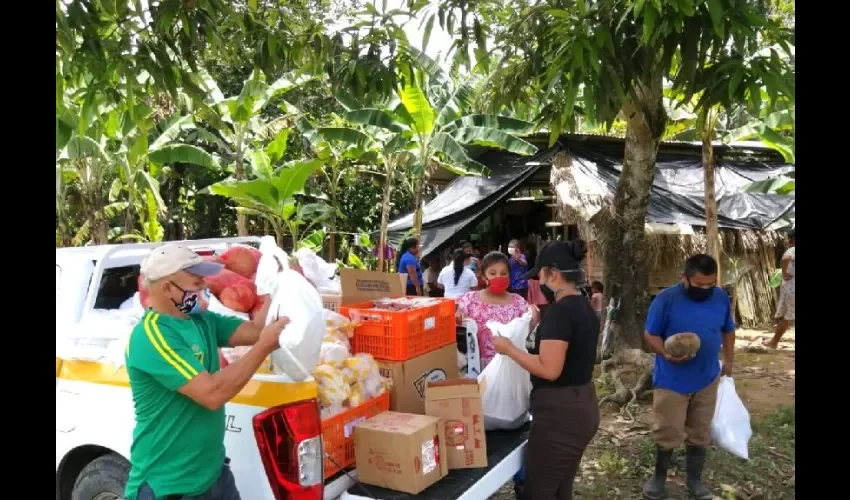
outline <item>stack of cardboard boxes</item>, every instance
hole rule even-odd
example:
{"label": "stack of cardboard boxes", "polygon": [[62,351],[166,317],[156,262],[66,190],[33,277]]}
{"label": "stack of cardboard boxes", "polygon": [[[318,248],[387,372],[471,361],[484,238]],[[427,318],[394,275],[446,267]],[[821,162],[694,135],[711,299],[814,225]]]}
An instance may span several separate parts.
{"label": "stack of cardboard boxes", "polygon": [[[455,343],[404,361],[377,360],[383,375],[393,380],[390,411],[380,414],[356,425],[354,429],[355,453],[360,482],[413,494],[417,494],[446,476],[451,469],[487,467],[487,454],[481,398],[485,387],[473,379],[459,379]],[[338,310],[340,306],[386,297],[399,297],[403,295],[406,276],[393,274],[343,269],[341,273],[342,296],[338,297],[323,297],[327,309]]]}

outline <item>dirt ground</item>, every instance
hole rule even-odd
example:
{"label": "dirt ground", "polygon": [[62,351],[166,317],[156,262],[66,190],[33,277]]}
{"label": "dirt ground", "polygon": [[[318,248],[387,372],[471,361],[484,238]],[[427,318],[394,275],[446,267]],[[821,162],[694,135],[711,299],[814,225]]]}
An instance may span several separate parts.
{"label": "dirt ground", "polygon": [[[768,331],[741,330],[737,332],[735,369],[734,378],[738,392],[750,413],[753,432],[749,445],[750,460],[739,459],[724,451],[712,448],[704,475],[718,500],[787,500],[795,498],[795,332],[791,328],[776,351],[768,351],[761,346],[761,339],[771,335]],[[639,409],[634,412],[635,422],[626,418],[615,408],[603,406],[600,430],[584,455],[580,475],[576,481],[575,498],[582,500],[622,499],[627,500],[641,499],[641,486],[654,467],[654,446],[650,434],[652,422],[651,395],[643,398]],[[668,477],[668,499],[687,499],[682,452],[676,455]],[[508,484],[489,500],[515,500],[513,485]],[[596,382],[600,397],[612,390],[603,383]]]}

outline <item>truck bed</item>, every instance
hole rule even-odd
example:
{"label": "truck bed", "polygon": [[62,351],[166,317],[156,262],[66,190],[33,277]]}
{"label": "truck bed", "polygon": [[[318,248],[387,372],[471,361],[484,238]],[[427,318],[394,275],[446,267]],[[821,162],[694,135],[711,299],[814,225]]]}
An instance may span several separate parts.
{"label": "truck bed", "polygon": [[413,495],[370,485],[357,484],[351,487],[342,496],[340,500],[485,500],[495,493],[501,486],[510,481],[522,464],[525,446],[528,438],[530,423],[514,431],[492,431],[486,433],[488,456],[488,464],[486,468],[450,470],[449,475],[417,495]]}

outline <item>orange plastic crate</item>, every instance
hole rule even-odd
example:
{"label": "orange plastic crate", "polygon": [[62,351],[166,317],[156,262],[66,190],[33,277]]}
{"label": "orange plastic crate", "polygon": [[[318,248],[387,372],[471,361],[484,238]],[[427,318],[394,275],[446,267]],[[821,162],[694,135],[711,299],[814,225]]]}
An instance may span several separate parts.
{"label": "orange plastic crate", "polygon": [[367,419],[389,410],[390,404],[390,392],[385,392],[354,408],[350,409],[322,421],[322,429],[323,447],[325,455],[324,462],[324,479],[329,478],[341,470],[355,464],[355,455],[353,435],[353,426]]}
{"label": "orange plastic crate", "polygon": [[361,323],[354,331],[352,352],[368,353],[377,359],[389,361],[406,361],[456,342],[455,315],[456,303],[453,299],[434,298],[438,303],[429,306],[403,311],[374,310],[372,302],[341,307],[341,314]]}

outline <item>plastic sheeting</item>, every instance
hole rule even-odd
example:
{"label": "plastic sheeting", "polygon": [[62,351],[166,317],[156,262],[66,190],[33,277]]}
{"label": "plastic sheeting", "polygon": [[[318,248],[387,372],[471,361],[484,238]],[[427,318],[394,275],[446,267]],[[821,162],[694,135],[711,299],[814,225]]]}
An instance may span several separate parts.
{"label": "plastic sheeting", "polygon": [[[437,196],[423,207],[422,255],[427,255],[453,236],[472,224],[496,204],[508,198],[541,168],[550,168],[552,156],[565,148],[573,158],[573,173],[579,191],[591,193],[596,196],[612,200],[621,169],[624,145],[622,141],[592,140],[567,140],[532,157],[519,157],[506,152],[489,151],[477,159],[492,171],[489,177],[459,177]],[[732,148],[720,145],[716,150],[717,158],[715,187],[718,198],[718,225],[725,228],[762,230],[781,226],[794,219],[795,199],[793,195],[775,195],[740,192],[747,184],[791,172],[794,166],[779,162],[748,161],[740,155],[727,154]],[[704,225],[704,180],[699,146],[686,144],[662,144],[657,159],[657,169],[651,190],[647,223]],[[413,214],[409,214],[392,222],[389,226],[391,244],[396,245],[412,226]]]}

